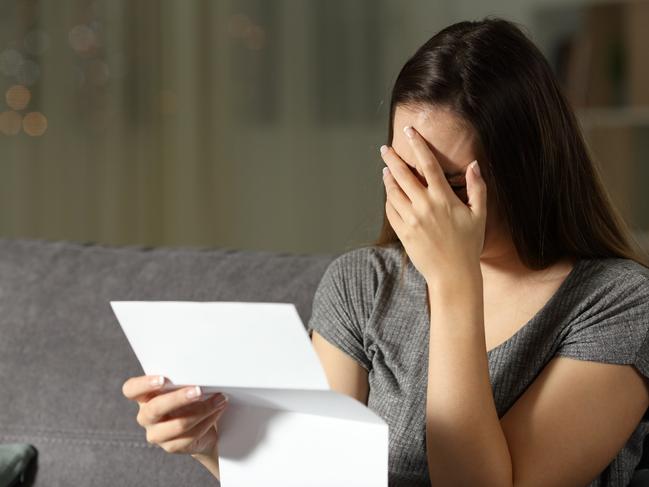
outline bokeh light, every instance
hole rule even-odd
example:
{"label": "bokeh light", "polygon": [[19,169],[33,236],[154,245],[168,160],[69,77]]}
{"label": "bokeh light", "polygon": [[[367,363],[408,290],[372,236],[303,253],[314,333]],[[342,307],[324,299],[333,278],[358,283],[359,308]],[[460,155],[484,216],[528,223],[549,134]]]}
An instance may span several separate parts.
{"label": "bokeh light", "polygon": [[24,61],[22,54],[18,51],[14,49],[8,48],[0,53],[0,69],[5,75],[9,76],[13,76],[17,74],[20,67]]}
{"label": "bokeh light", "polygon": [[30,136],[41,136],[47,130],[48,124],[47,118],[40,112],[31,112],[26,114],[22,121],[23,130]]}
{"label": "bokeh light", "polygon": [[26,87],[22,85],[13,85],[7,90],[5,95],[6,101],[8,106],[14,110],[23,110],[28,104],[31,98],[31,94],[30,90]]}
{"label": "bokeh light", "polygon": [[74,50],[80,53],[85,53],[95,48],[96,46],[96,36],[94,31],[86,25],[78,25],[69,30],[68,38],[70,45]]}
{"label": "bokeh light", "polygon": [[26,60],[19,66],[15,76],[17,81],[22,84],[29,86],[33,84],[37,81],[40,76],[41,71],[39,65],[35,62],[31,60]]}
{"label": "bokeh light", "polygon": [[15,135],[19,133],[21,129],[22,122],[22,118],[20,114],[14,111],[6,111],[1,113],[0,114],[0,132],[6,135]]}

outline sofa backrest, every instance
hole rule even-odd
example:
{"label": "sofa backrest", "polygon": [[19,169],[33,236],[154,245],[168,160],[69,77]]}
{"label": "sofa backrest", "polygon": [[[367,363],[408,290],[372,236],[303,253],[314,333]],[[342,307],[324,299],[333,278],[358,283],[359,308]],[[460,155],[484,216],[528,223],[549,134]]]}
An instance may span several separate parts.
{"label": "sofa backrest", "polygon": [[121,388],[124,380],[142,371],[109,305],[110,300],[170,300],[294,302],[303,323],[308,321],[315,289],[325,269],[335,255],[304,255],[263,251],[244,251],[231,249],[115,247],[65,242],[0,239],[0,443],[23,442],[34,444],[39,452],[36,485],[56,486],[61,485],[213,485],[213,480],[200,464],[186,455],[171,455],[146,442],[144,431],[136,422],[137,405],[122,397]]}

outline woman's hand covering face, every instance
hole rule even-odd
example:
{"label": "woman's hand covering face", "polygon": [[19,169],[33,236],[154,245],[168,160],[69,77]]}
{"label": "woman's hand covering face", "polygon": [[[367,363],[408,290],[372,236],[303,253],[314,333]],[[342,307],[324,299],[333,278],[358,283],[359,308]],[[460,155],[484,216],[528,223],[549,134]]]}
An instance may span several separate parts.
{"label": "woman's hand covering face", "polygon": [[422,135],[409,125],[403,128],[413,160],[409,164],[391,147],[383,146],[380,152],[387,167],[383,177],[386,190],[386,215],[392,227],[402,243],[411,261],[427,281],[446,275],[450,275],[460,269],[468,269],[478,267],[484,241],[487,207],[487,187],[479,171],[478,161],[474,161],[465,166],[464,173],[447,178],[437,158]]}

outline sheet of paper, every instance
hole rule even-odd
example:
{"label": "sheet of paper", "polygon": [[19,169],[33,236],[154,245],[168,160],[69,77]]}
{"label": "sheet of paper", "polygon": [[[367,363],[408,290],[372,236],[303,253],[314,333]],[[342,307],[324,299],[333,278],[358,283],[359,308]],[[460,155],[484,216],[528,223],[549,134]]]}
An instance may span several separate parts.
{"label": "sheet of paper", "polygon": [[[388,483],[388,429],[386,424],[349,420],[333,417],[290,412],[247,406],[232,409],[224,422],[219,424],[219,463],[222,487],[386,487]],[[340,395],[361,408],[365,406],[350,397]]]}
{"label": "sheet of paper", "polygon": [[219,464],[222,487],[253,486],[387,486],[388,425],[371,410],[351,397],[330,390],[323,370],[293,303],[149,301],[118,301],[110,304],[145,373],[165,375],[172,383],[171,388],[198,384],[207,392],[225,392],[229,398],[229,405],[219,421]]}
{"label": "sheet of paper", "polygon": [[163,374],[175,385],[191,385],[323,390],[329,389],[326,378],[295,307],[292,303],[200,302],[157,301],[110,302],[117,317],[146,374]]}

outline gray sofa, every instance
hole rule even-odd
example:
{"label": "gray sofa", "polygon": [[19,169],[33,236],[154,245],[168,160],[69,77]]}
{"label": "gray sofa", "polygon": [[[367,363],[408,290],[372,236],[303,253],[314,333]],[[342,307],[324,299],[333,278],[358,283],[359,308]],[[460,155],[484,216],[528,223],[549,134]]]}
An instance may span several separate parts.
{"label": "gray sofa", "polygon": [[[309,255],[224,249],[113,247],[79,243],[0,239],[0,443],[32,443],[38,450],[37,466],[28,478],[30,484],[49,487],[70,486],[205,486],[219,484],[201,465],[187,455],[172,455],[146,442],[143,430],[135,421],[138,406],[122,397],[121,386],[125,378],[141,374],[141,369],[109,306],[109,300],[212,300],[294,302],[303,322],[307,323],[315,289],[325,269],[335,255]],[[649,485],[644,471],[645,480],[638,474],[633,486]]]}

